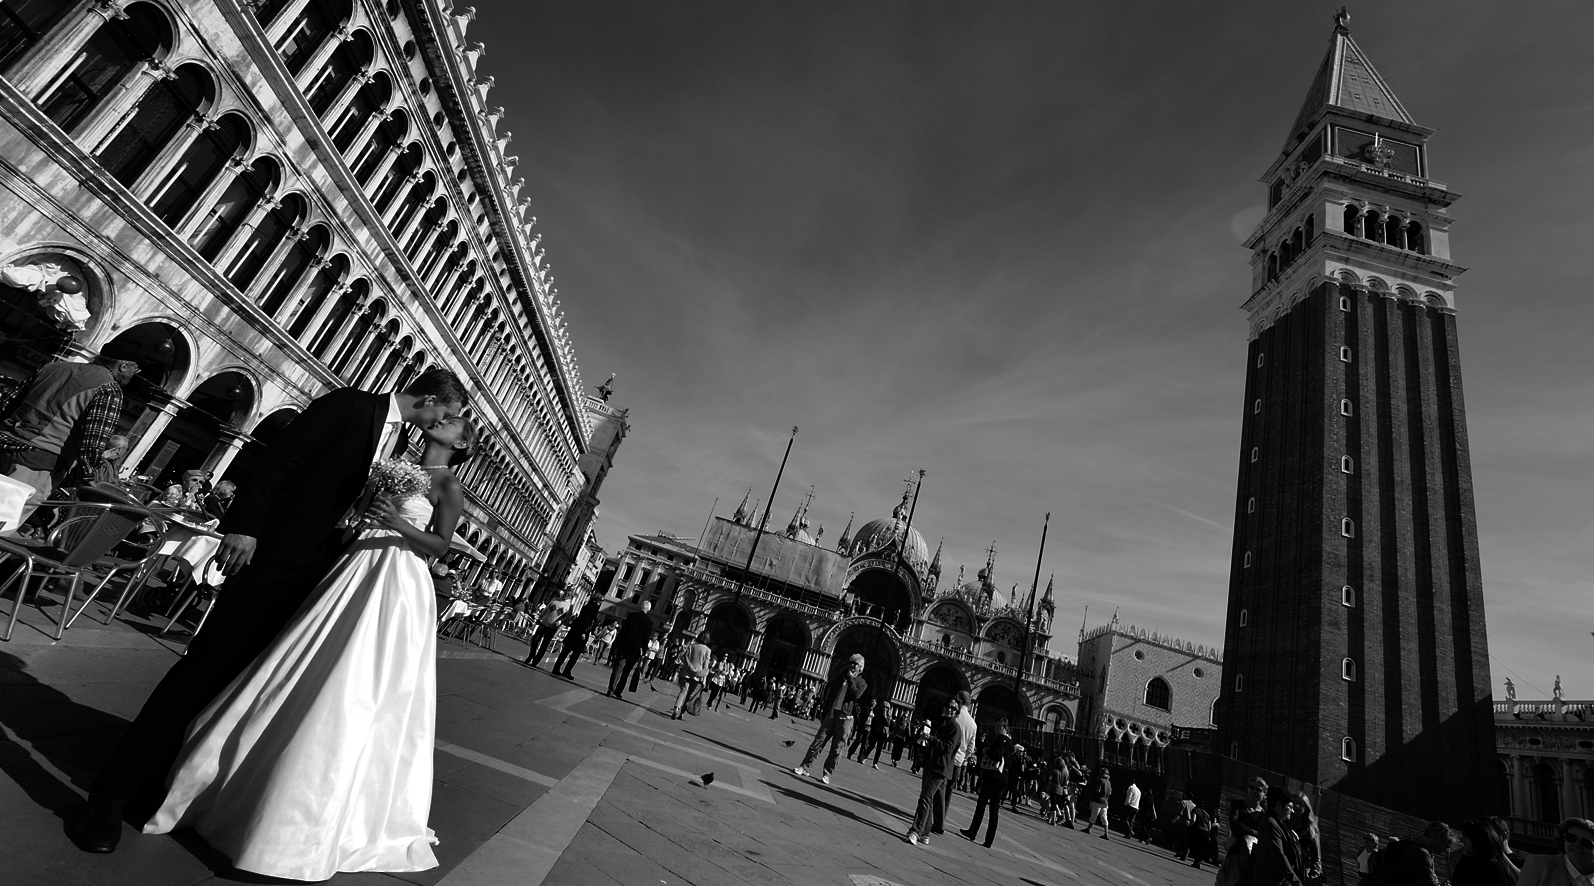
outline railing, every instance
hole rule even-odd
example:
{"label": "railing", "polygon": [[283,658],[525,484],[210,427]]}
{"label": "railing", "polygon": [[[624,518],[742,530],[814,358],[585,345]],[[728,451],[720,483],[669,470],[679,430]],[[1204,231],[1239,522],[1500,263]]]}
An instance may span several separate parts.
{"label": "railing", "polygon": [[1508,821],[1512,836],[1521,836],[1534,841],[1554,846],[1557,842],[1557,825],[1517,816],[1510,816]]}
{"label": "railing", "polygon": [[1573,701],[1543,701],[1515,702],[1508,700],[1497,700],[1493,702],[1494,715],[1507,717],[1514,714],[1518,719],[1546,719],[1556,716],[1558,704],[1561,713],[1585,722],[1594,722],[1594,701],[1577,700]]}
{"label": "railing", "polygon": [[749,585],[738,583],[695,566],[687,566],[680,570],[695,580],[729,591],[740,591],[742,595],[778,605],[799,612],[835,621],[841,618],[839,610],[830,610],[795,600],[791,598]]}

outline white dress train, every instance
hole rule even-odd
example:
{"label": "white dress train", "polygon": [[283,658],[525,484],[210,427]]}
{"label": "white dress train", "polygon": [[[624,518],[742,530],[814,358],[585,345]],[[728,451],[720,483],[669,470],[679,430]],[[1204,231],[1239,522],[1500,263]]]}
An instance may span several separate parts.
{"label": "white dress train", "polygon": [[[396,531],[365,529],[274,642],[190,724],[162,805],[143,829],[153,835],[189,825],[242,870],[297,880],[325,880],[339,872],[425,870],[438,866],[431,847],[437,840],[427,823],[431,803],[436,699],[435,666],[436,602],[426,563]],[[400,513],[417,527],[426,528],[433,509],[422,495],[400,502]]]}

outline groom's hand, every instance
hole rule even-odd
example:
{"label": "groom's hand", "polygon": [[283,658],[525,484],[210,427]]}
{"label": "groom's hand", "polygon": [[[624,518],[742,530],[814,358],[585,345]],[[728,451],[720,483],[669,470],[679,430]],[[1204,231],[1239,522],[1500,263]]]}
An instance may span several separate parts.
{"label": "groom's hand", "polygon": [[222,539],[214,559],[216,566],[226,575],[233,575],[251,562],[257,543],[256,537],[238,534],[227,534]]}

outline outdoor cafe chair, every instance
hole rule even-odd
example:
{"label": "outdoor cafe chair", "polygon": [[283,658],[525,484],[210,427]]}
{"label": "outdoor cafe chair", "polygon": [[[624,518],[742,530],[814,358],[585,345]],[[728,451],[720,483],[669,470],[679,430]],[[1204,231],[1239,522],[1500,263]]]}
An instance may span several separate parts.
{"label": "outdoor cafe chair", "polygon": [[[40,508],[52,507],[65,509],[64,516],[49,531],[43,543],[24,544],[12,539],[0,538],[0,562],[15,557],[24,561],[0,586],[0,598],[12,585],[17,587],[15,601],[2,640],[10,641],[30,584],[35,577],[44,579],[71,578],[53,638],[59,640],[74,618],[72,605],[86,575],[94,576],[97,569],[107,569],[84,603],[85,608],[118,573],[138,569],[153,555],[166,531],[166,522],[143,506],[116,501],[55,500],[41,503]],[[140,545],[123,557],[112,554],[145,521],[151,521],[156,529],[155,538],[146,546]]]}
{"label": "outdoor cafe chair", "polygon": [[[181,595],[168,613],[169,619],[167,625],[159,632],[158,636],[164,637],[203,590],[209,586],[204,583],[203,578],[207,574],[214,558],[213,554],[199,566],[192,568]],[[210,588],[209,601],[201,615],[199,622],[190,634],[183,654],[186,654],[187,648],[202,629],[209,615],[214,609],[219,591],[215,588]]]}

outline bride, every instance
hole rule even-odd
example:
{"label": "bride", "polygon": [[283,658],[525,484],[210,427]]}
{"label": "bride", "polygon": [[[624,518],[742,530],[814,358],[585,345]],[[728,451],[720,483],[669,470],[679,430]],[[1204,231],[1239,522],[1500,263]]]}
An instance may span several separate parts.
{"label": "bride", "polygon": [[431,847],[437,840],[427,823],[431,799],[435,712],[435,597],[426,559],[445,555],[463,506],[462,488],[451,469],[470,458],[477,436],[467,419],[453,418],[423,430],[425,444],[419,466],[377,462],[372,474],[407,475],[422,491],[392,498],[376,495],[376,478],[365,494],[373,524],[364,529],[276,640],[190,724],[162,805],[142,830],[155,835],[189,825],[242,870],[283,878],[324,881],[338,872],[426,870],[438,866]]}

